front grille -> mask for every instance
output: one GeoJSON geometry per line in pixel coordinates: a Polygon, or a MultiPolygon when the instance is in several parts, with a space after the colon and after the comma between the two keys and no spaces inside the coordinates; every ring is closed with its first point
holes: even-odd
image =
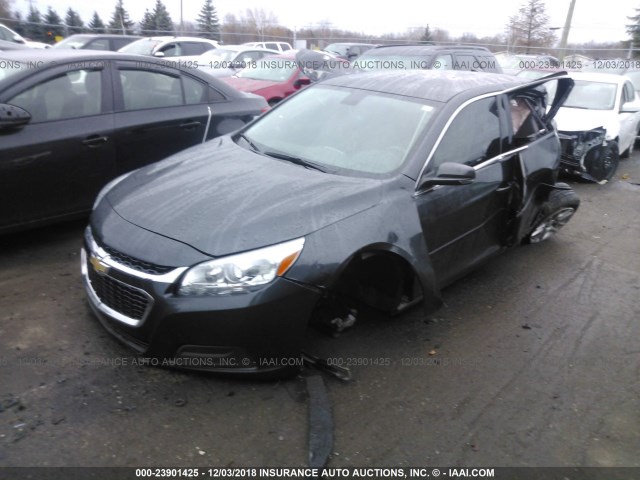
{"type": "Polygon", "coordinates": [[[141,272],[153,275],[161,275],[169,272],[175,269],[176,267],[163,266],[150,263],[134,258],[105,245],[100,245],[109,255],[115,261],[120,264],[141,272]]]}
{"type": "Polygon", "coordinates": [[[117,312],[126,317],[139,321],[143,319],[149,305],[150,299],[148,295],[140,289],[133,287],[107,276],[99,275],[90,264],[87,265],[88,275],[93,290],[102,303],[117,312]]]}

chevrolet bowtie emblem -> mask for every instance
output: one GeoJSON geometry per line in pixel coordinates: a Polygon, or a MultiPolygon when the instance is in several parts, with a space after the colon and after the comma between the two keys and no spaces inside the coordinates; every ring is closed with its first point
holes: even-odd
{"type": "Polygon", "coordinates": [[[110,266],[103,262],[101,258],[97,257],[93,252],[90,256],[89,261],[93,267],[96,272],[101,275],[106,275],[110,269],[110,266]]]}

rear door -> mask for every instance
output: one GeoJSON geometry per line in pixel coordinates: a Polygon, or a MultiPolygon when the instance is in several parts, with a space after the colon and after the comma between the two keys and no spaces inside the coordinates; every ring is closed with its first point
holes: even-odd
{"type": "Polygon", "coordinates": [[[126,172],[147,164],[155,162],[203,141],[209,124],[208,85],[199,79],[169,67],[158,68],[146,63],[143,67],[136,62],[118,61],[114,71],[115,97],[116,110],[114,120],[117,168],[119,172],[126,172]]]}
{"type": "Polygon", "coordinates": [[[113,139],[113,123],[111,78],[103,62],[88,62],[75,67],[68,65],[51,68],[0,94],[0,101],[24,108],[31,114],[31,122],[18,130],[2,131],[0,149],[0,226],[22,224],[89,210],[100,188],[115,175],[115,145],[113,139]]]}

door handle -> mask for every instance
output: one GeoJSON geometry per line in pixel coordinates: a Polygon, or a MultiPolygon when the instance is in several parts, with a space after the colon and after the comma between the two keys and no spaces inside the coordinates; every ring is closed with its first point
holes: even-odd
{"type": "Polygon", "coordinates": [[[103,136],[94,135],[89,137],[82,141],[82,144],[91,148],[97,147],[107,142],[109,137],[103,136]]]}
{"type": "Polygon", "coordinates": [[[187,121],[187,122],[180,124],[180,127],[186,130],[191,130],[201,125],[201,122],[197,121],[187,121]]]}

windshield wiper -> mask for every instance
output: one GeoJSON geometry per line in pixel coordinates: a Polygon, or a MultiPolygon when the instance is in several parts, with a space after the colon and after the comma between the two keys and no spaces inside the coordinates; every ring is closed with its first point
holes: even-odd
{"type": "Polygon", "coordinates": [[[281,159],[302,166],[306,168],[320,171],[327,174],[327,170],[321,167],[315,163],[308,160],[278,152],[270,151],[263,152],[263,154],[271,157],[281,159]]]}
{"type": "Polygon", "coordinates": [[[262,153],[258,147],[243,133],[241,133],[237,135],[237,138],[241,138],[247,142],[253,151],[254,151],[258,153],[262,153]]]}

